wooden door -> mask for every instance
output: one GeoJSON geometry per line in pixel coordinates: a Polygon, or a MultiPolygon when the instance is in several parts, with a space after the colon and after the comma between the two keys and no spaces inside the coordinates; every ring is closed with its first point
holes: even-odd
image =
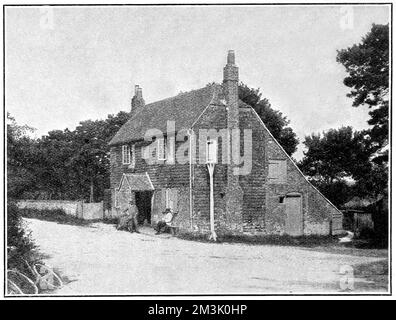
{"type": "Polygon", "coordinates": [[[286,196],[285,200],[286,206],[286,217],[285,232],[289,235],[294,236],[298,236],[303,235],[303,226],[302,203],[302,199],[301,195],[292,195],[286,196]]]}

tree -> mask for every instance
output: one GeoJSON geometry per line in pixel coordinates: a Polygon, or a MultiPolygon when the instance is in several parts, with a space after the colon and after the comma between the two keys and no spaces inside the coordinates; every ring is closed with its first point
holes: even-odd
{"type": "Polygon", "coordinates": [[[70,164],[79,178],[79,184],[81,187],[81,194],[84,194],[87,199],[89,194],[90,201],[99,200],[103,199],[103,190],[109,188],[110,172],[110,157],[108,143],[120,128],[129,118],[129,114],[125,112],[120,112],[115,116],[109,115],[107,119],[94,121],[90,120],[80,122],[79,126],[75,129],[73,138],[75,145],[75,151],[73,155],[70,159],[70,164]]]}
{"type": "Polygon", "coordinates": [[[33,157],[33,150],[32,146],[35,142],[28,136],[28,132],[32,132],[34,129],[26,125],[18,125],[13,117],[7,112],[7,194],[9,198],[18,198],[25,192],[34,186],[35,179],[30,167],[33,157]]]}
{"type": "Polygon", "coordinates": [[[303,143],[307,149],[304,153],[304,157],[299,164],[300,168],[313,184],[331,201],[337,206],[344,204],[354,195],[362,196],[373,195],[373,192],[381,188],[382,182],[378,181],[373,184],[373,172],[376,170],[378,177],[383,177],[376,166],[371,160],[372,154],[372,146],[367,140],[365,131],[353,131],[352,127],[342,127],[338,129],[331,129],[321,134],[313,134],[306,136],[303,143]],[[371,187],[364,186],[364,181],[370,181],[371,187]]]}
{"type": "Polygon", "coordinates": [[[38,150],[34,167],[35,176],[37,177],[37,185],[36,196],[52,199],[74,199],[76,190],[75,185],[75,181],[72,176],[71,173],[70,157],[75,153],[75,146],[73,142],[73,134],[70,130],[66,129],[64,131],[60,130],[54,130],[50,132],[37,141],[37,148],[38,150]]]}
{"type": "Polygon", "coordinates": [[[29,274],[29,271],[26,262],[30,264],[39,262],[39,256],[37,253],[36,248],[37,248],[32,239],[29,232],[24,227],[20,211],[13,200],[9,200],[7,203],[7,270],[16,269],[25,274],[29,274]]]}
{"type": "Polygon", "coordinates": [[[18,198],[25,192],[34,188],[35,182],[35,178],[30,167],[32,163],[33,156],[32,147],[36,141],[28,137],[28,133],[33,131],[34,129],[26,125],[18,125],[14,118],[7,111],[7,201],[7,269],[16,269],[21,272],[25,273],[27,267],[25,261],[30,264],[38,261],[37,255],[35,251],[36,247],[28,233],[23,226],[22,219],[19,211],[14,199],[18,198]]]}
{"type": "Polygon", "coordinates": [[[121,126],[128,120],[129,114],[125,112],[119,112],[116,116],[110,115],[104,120],[89,120],[80,122],[76,129],[72,131],[68,129],[63,130],[54,130],[50,132],[37,141],[37,148],[40,152],[36,155],[35,176],[37,177],[36,188],[36,194],[43,194],[52,199],[67,199],[74,200],[83,199],[91,201],[100,201],[103,197],[103,190],[109,187],[110,164],[108,143],[121,126]]]}
{"type": "Polygon", "coordinates": [[[371,168],[370,161],[371,149],[367,147],[363,132],[353,131],[352,127],[342,127],[339,129],[331,129],[321,134],[313,134],[306,136],[303,143],[307,149],[304,153],[304,157],[300,164],[301,170],[307,175],[316,180],[322,180],[329,184],[336,181],[340,181],[346,178],[351,178],[357,180],[369,172],[371,168]]]}
{"type": "Polygon", "coordinates": [[[337,180],[330,183],[326,181],[322,180],[317,180],[309,179],[310,181],[328,200],[337,207],[340,208],[344,204],[350,200],[355,194],[355,187],[346,181],[342,180],[337,180]]]}
{"type": "Polygon", "coordinates": [[[51,131],[39,139],[31,139],[27,134],[33,128],[18,125],[8,113],[7,134],[7,142],[8,196],[14,198],[24,198],[59,199],[100,201],[103,197],[103,190],[109,187],[110,164],[108,143],[118,130],[129,118],[129,114],[125,112],[120,112],[116,115],[110,115],[104,120],[92,120],[82,121],[72,132],[68,129],[51,131]]]}
{"type": "MultiPolygon", "coordinates": [[[[373,127],[366,132],[370,135],[371,143],[379,150],[388,144],[389,122],[389,24],[385,25],[373,24],[369,33],[362,39],[361,43],[356,44],[349,48],[337,51],[337,62],[343,64],[346,70],[349,75],[344,79],[344,84],[353,89],[346,96],[353,98],[353,106],[356,107],[363,105],[367,105],[371,110],[369,114],[371,118],[367,123],[373,127]]],[[[385,152],[379,160],[387,161],[387,152],[385,152]]]]}
{"type": "Polygon", "coordinates": [[[298,143],[296,136],[291,127],[288,126],[290,122],[280,111],[273,109],[268,99],[260,97],[263,95],[259,92],[259,89],[250,88],[242,82],[239,86],[239,98],[248,105],[252,106],[267,127],[270,132],[285,150],[289,156],[291,155],[296,151],[298,143]]]}
{"type": "Polygon", "coordinates": [[[370,171],[363,175],[356,181],[355,190],[356,193],[362,196],[369,196],[375,199],[377,199],[381,196],[387,195],[388,191],[388,169],[387,165],[383,163],[379,164],[373,162],[371,166],[370,171]]]}

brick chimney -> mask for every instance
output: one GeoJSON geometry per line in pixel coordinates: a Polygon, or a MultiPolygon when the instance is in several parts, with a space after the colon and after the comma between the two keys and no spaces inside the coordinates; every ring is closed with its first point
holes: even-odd
{"type": "MultiPolygon", "coordinates": [[[[223,87],[227,108],[227,125],[229,132],[229,138],[233,137],[232,130],[239,128],[239,114],[238,79],[238,68],[235,64],[235,54],[233,50],[228,50],[227,63],[224,68],[223,79],[223,87]]],[[[242,227],[242,213],[243,191],[239,184],[239,175],[234,175],[234,169],[237,165],[233,163],[232,150],[230,151],[231,158],[229,163],[227,166],[227,177],[226,202],[226,220],[228,225],[227,228],[235,231],[240,232],[242,227]]],[[[229,139],[230,146],[231,148],[231,139],[229,139]]]]}
{"type": "MultiPolygon", "coordinates": [[[[238,100],[239,102],[238,93],[238,68],[235,64],[235,54],[233,50],[229,50],[227,57],[227,63],[224,68],[223,79],[223,87],[227,108],[227,126],[229,131],[230,139],[232,130],[239,128],[239,111],[238,100]]],[[[232,161],[228,166],[228,175],[232,175],[233,167],[232,161]]],[[[232,160],[232,157],[228,160],[232,160]]]]}
{"type": "Polygon", "coordinates": [[[135,93],[131,101],[131,115],[134,113],[140,108],[145,106],[145,102],[142,95],[142,88],[139,87],[139,85],[135,85],[135,93]]]}
{"type": "Polygon", "coordinates": [[[239,128],[239,121],[238,98],[238,68],[235,64],[235,54],[233,50],[229,50],[227,57],[227,63],[224,69],[223,78],[223,82],[224,92],[228,109],[228,129],[239,128]]]}

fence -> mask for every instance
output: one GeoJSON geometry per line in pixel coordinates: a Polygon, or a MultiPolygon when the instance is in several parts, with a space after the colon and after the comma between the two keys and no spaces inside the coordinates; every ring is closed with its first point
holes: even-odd
{"type": "Polygon", "coordinates": [[[95,203],[85,203],[81,201],[54,200],[53,200],[20,200],[17,204],[19,208],[49,209],[63,209],[67,215],[70,215],[87,220],[95,220],[104,218],[103,202],[95,203]]]}

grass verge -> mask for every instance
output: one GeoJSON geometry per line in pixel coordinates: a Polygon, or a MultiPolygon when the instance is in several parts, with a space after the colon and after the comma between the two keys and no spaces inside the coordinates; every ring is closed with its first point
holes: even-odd
{"type": "MultiPolygon", "coordinates": [[[[218,235],[217,242],[220,243],[241,243],[255,245],[272,245],[295,246],[311,247],[322,246],[331,246],[337,244],[339,240],[339,236],[320,236],[314,235],[294,237],[287,235],[218,235]]],[[[185,233],[181,232],[176,236],[182,239],[187,240],[206,242],[213,242],[208,238],[208,234],[196,233],[185,233]]]]}

